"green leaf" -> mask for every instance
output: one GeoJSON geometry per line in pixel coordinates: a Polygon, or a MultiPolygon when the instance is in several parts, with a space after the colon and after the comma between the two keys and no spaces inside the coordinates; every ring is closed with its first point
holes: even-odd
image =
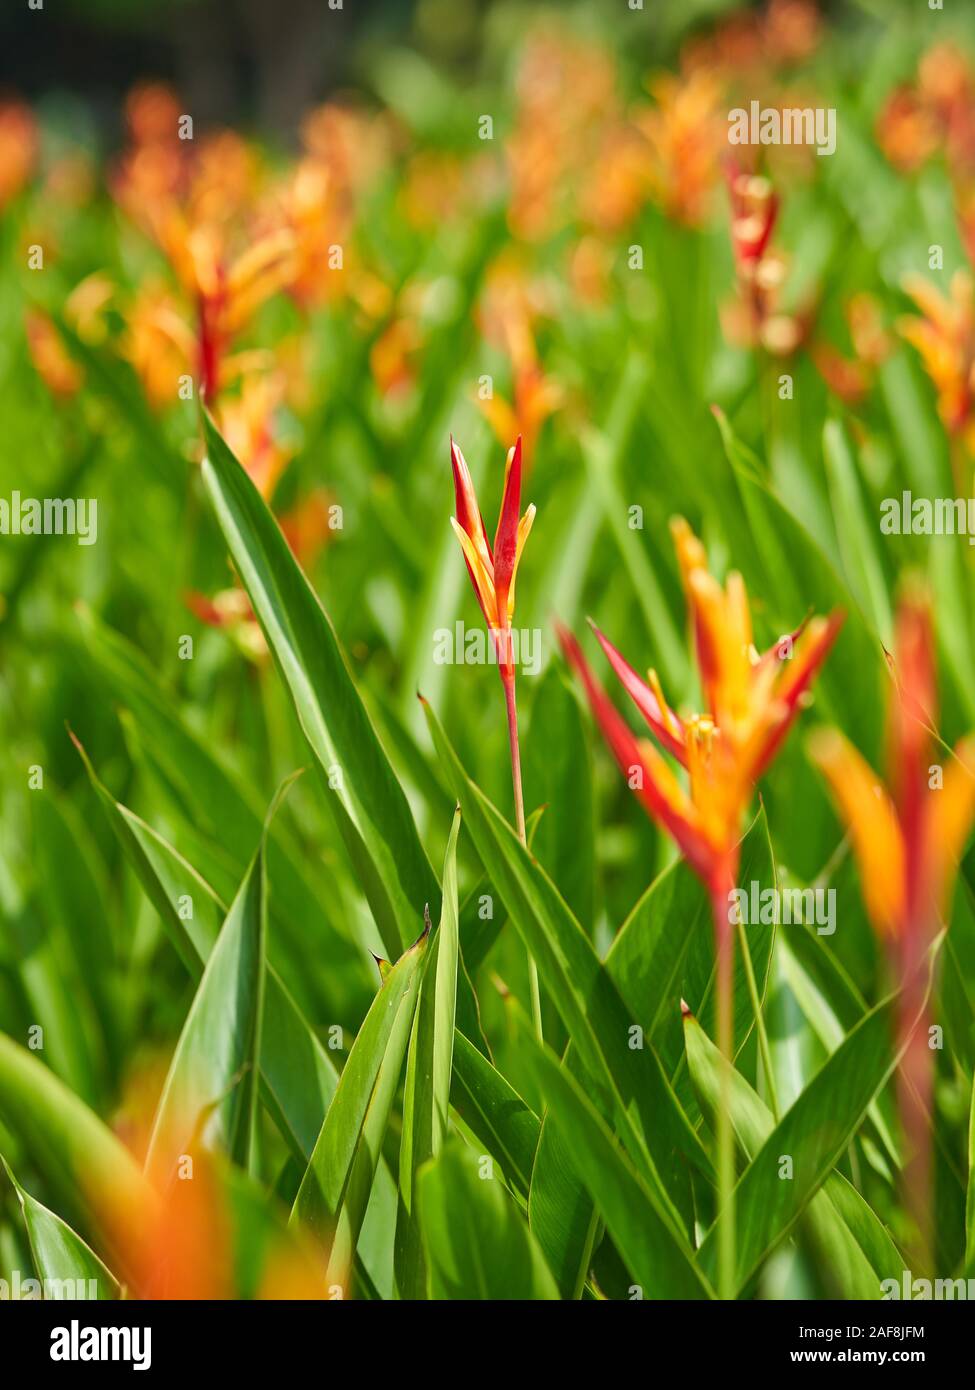
{"type": "MultiPolygon", "coordinates": [[[[831,952],[812,928],[797,925],[792,929],[783,933],[780,960],[782,978],[815,1036],[828,1054],[832,1053],[866,1012],[866,1006],[831,952]]],[[[893,1167],[901,1167],[901,1160],[896,1140],[884,1111],[884,1097],[878,1096],[867,1109],[867,1119],[893,1167]]]]}
{"type": "Polygon", "coordinates": [[[352,1260],[409,1039],[429,937],[427,929],[388,972],[351,1049],[292,1209],[291,1221],[305,1226],[328,1253],[327,1283],[345,1283],[352,1260]]]}
{"type": "MultiPolygon", "coordinates": [[[[338,1082],[338,1073],[330,1056],[271,965],[267,966],[260,1055],[263,1098],[303,1172],[310,1158],[338,1082]]],[[[195,980],[199,978],[226,916],[226,908],[209,884],[175,849],[135,814],[111,797],[80,750],[107,815],[143,886],[195,980]],[[178,904],[188,898],[193,902],[193,916],[188,919],[178,911],[178,904]]],[[[396,1189],[385,1162],[379,1163],[359,1242],[359,1254],[369,1278],[385,1298],[392,1295],[392,1234],[396,1208],[396,1189]]]]}
{"type": "Polygon", "coordinates": [[[418,1204],[429,1277],[429,1296],[434,1299],[509,1300],[558,1300],[559,1292],[540,1250],[518,1208],[488,1164],[460,1140],[450,1140],[437,1158],[421,1169],[418,1180],[418,1204]]]}
{"type": "Polygon", "coordinates": [[[535,960],[544,989],[556,1005],[584,1066],[638,1166],[656,1191],[662,1205],[679,1225],[681,1220],[657,1168],[668,1166],[675,1145],[708,1176],[711,1164],[668,1086],[653,1048],[633,1049],[629,1045],[633,1020],[583,930],[540,866],[494,807],[466,775],[432,709],[424,705],[433,739],[480,857],[515,926],[535,960]]]}
{"type": "MultiPolygon", "coordinates": [[[[645,624],[665,678],[675,687],[682,688],[686,682],[687,660],[685,646],[678,627],[674,623],[654,566],[651,549],[641,544],[639,534],[629,526],[626,494],[618,474],[620,444],[592,427],[583,429],[582,444],[588,477],[593,483],[611,534],[619,550],[620,558],[629,576],[634,597],[642,612],[645,624]]],[[[639,395],[647,380],[648,366],[645,358],[631,352],[627,360],[620,386],[620,396],[626,391],[639,395]]]]}
{"type": "Polygon", "coordinates": [[[892,640],[892,615],[885,582],[876,546],[876,525],[868,520],[858,476],[843,427],[838,420],[826,420],[823,431],[823,451],[833,515],[845,577],[861,608],[888,647],[892,640]]]}
{"type": "MultiPolygon", "coordinates": [[[[684,1051],[681,1029],[681,1000],[687,1000],[708,1018],[713,1015],[716,972],[712,912],[705,891],[685,862],[678,860],[653,881],[618,932],[606,957],[606,967],[633,1018],[644,1030],[644,1041],[657,1052],[679,1102],[689,1107],[695,1103],[683,1071],[684,1051]]],[[[530,1221],[565,1298],[580,1296],[592,1235],[592,1205],[571,1161],[571,1147],[545,1120],[535,1158],[529,1203],[530,1221]]],[[[764,811],[760,811],[742,843],[740,880],[774,887],[775,874],[764,811]]],[[[736,1047],[741,1050],[754,1024],[750,999],[740,958],[736,957],[734,1005],[736,1047]]],[[[760,989],[765,990],[775,929],[758,923],[749,928],[750,946],[760,989]]],[[[676,1133],[669,1163],[663,1174],[672,1194],[679,1193],[681,1205],[690,1206],[691,1198],[681,1136],[676,1133]]]]}
{"type": "Polygon", "coordinates": [[[579,1174],[595,1202],[620,1253],[646,1298],[697,1299],[713,1297],[707,1281],[697,1269],[691,1248],[675,1232],[656,1198],[570,1071],[546,1046],[540,1046],[522,1023],[521,1042],[545,1099],[579,1174]]]}
{"type": "Polygon", "coordinates": [[[155,476],[171,488],[176,489],[184,485],[186,465],[177,452],[168,448],[162,432],[147,403],[145,395],[133,370],[114,353],[94,348],[75,332],[63,316],[55,316],[58,330],[73,356],[83,365],[87,380],[112,408],[115,415],[128,423],[139,445],[135,455],[150,465],[155,476]]]}
{"type": "MultiPolygon", "coordinates": [[[[114,700],[124,705],[149,771],[183,825],[193,828],[191,855],[202,864],[202,851],[207,852],[206,878],[223,899],[231,896],[242,878],[262,830],[265,802],[212,745],[199,736],[180,712],[173,692],[161,684],[140,653],[86,609],[80,612],[85,652],[114,700]],[[199,797],[199,787],[207,788],[206,797],[199,797]]],[[[360,948],[343,917],[332,905],[331,882],[316,870],[282,816],[271,828],[266,849],[269,885],[269,908],[274,940],[283,943],[290,955],[300,963],[309,949],[317,949],[335,965],[326,978],[325,1002],[331,1018],[359,1017],[372,994],[360,948]]]]}
{"type": "MultiPolygon", "coordinates": [[[[645,1037],[652,1042],[675,1085],[684,1059],[680,1001],[684,1000],[709,1027],[716,1007],[716,964],[712,910],[705,891],[685,861],[679,859],[660,874],[642,895],[614,939],[606,959],[607,968],[629,1008],[643,1022],[645,1037]]],[[[738,883],[757,884],[760,892],[776,886],[776,874],[765,813],[761,807],[741,843],[738,883]]],[[[734,983],[734,1030],[736,1054],[741,1051],[755,1024],[744,971],[737,953],[734,983]]],[[[760,993],[766,989],[775,935],[773,924],[749,923],[749,947],[760,993]]]]}
{"type": "Polygon", "coordinates": [[[36,1276],[42,1283],[44,1299],[61,1300],[89,1299],[112,1300],[119,1298],[119,1283],[90,1247],[62,1218],[35,1199],[20,1185],[6,1160],[0,1156],[3,1165],[19,1199],[29,1242],[36,1276]]]}
{"type": "Polygon", "coordinates": [[[329,617],[299,567],[272,514],[207,415],[203,415],[207,454],[202,473],[226,542],[293,701],[300,724],[328,782],[332,773],[328,800],[388,952],[394,957],[410,940],[423,903],[439,905],[439,887],[419,839],[406,797],[394,774],[357,691],[329,617]]]}
{"type": "Polygon", "coordinates": [[[968,1177],[966,1207],[966,1264],[970,1266],[975,1262],[975,1083],[973,1083],[969,1122],[968,1147],[968,1177]]]}
{"type": "Polygon", "coordinates": [[[112,973],[115,951],[106,904],[109,894],[103,871],[78,814],[70,802],[50,793],[31,799],[35,818],[34,835],[41,892],[51,918],[58,923],[60,938],[83,977],[85,989],[97,1007],[99,1022],[108,1043],[115,1039],[117,1004],[112,973]]]}
{"type": "MultiPolygon", "coordinates": [[[[856,1189],[835,1169],[809,1203],[802,1219],[819,1257],[817,1265],[840,1298],[873,1300],[879,1297],[882,1279],[899,1277],[904,1263],[883,1224],[856,1189]]],[[[741,1074],[729,1065],[705,1033],[697,1019],[689,1014],[684,1021],[689,1067],[704,1112],[713,1132],[718,1106],[727,1104],[739,1147],[748,1160],[755,1156],[776,1126],[773,1114],[741,1074]]]]}
{"type": "Polygon", "coordinates": [[[438,1154],[446,1138],[451,1085],[459,946],[459,918],[456,856],[460,816],[459,808],[455,814],[445,854],[441,919],[429,950],[414,1019],[407,1061],[399,1167],[400,1200],[396,1236],[396,1281],[402,1299],[422,1298],[426,1283],[422,1246],[416,1214],[416,1177],[422,1165],[438,1154]]]}
{"type": "Polygon", "coordinates": [[[208,1149],[226,1153],[244,1169],[249,1163],[256,1110],[260,1028],[263,1009],[266,928],[265,846],[263,838],[211,951],[178,1042],[156,1111],[145,1167],[161,1187],[171,1179],[175,1160],[198,1142],[208,1149]]]}
{"type": "Polygon", "coordinates": [[[847,612],[844,626],[817,681],[818,696],[827,702],[835,719],[868,753],[876,751],[878,736],[876,714],[886,676],[880,643],[864,621],[849,590],[802,521],[787,508],[779,496],[742,459],[740,447],[724,415],[715,413],[728,458],[733,467],[755,545],[741,547],[736,556],[752,592],[766,597],[768,617],[780,633],[792,631],[810,609],[823,615],[838,607],[847,612]]]}
{"type": "Polygon", "coordinates": [[[540,1119],[504,1077],[461,1032],[455,1034],[450,1100],[456,1113],[501,1166],[506,1180],[524,1195],[528,1195],[532,1172],[532,1166],[540,1131],[540,1119]]]}
{"type": "MultiPolygon", "coordinates": [[[[824,1064],[777,1125],[741,1177],[735,1191],[736,1227],[736,1285],[743,1288],[769,1253],[789,1231],[826,1178],[860,1126],[870,1104],[896,1068],[902,1051],[893,1042],[898,997],[894,994],[868,1013],[824,1064]],[[779,1179],[780,1156],[791,1156],[794,1177],[790,1180],[779,1179]]],[[[717,1262],[717,1226],[712,1226],[699,1249],[699,1262],[709,1278],[715,1278],[717,1262]]],[[[932,965],[941,940],[930,953],[932,965]]]]}
{"type": "MultiPolygon", "coordinates": [[[[582,1172],[577,1163],[575,1143],[554,1121],[550,1111],[543,1120],[532,1167],[528,1206],[530,1225],[539,1242],[557,1282],[563,1298],[575,1300],[581,1297],[591,1261],[595,1231],[595,1209],[582,1172]]],[[[571,1059],[568,1053],[564,1065],[571,1059]]]]}
{"type": "Polygon", "coordinates": [[[133,1270],[134,1237],[151,1217],[157,1197],[130,1153],[98,1117],[31,1053],[0,1033],[0,1121],[17,1140],[64,1210],[91,1230],[113,1267],[129,1275],[133,1270]]]}
{"type": "MultiPolygon", "coordinates": [[[[167,841],[131,810],[114,799],[98,778],[82,746],[75,742],[112,828],[174,946],[193,979],[199,980],[228,910],[206,880],[167,841]],[[179,912],[180,903],[192,902],[192,916],[179,912]]],[[[333,1063],[272,966],[268,966],[261,1040],[261,1068],[272,1112],[295,1157],[307,1163],[339,1076],[333,1063]]]]}
{"type": "Polygon", "coordinates": [[[591,756],[580,702],[561,671],[552,664],[541,678],[532,705],[529,736],[525,744],[525,795],[529,806],[545,808],[531,843],[532,850],[562,894],[576,918],[591,937],[595,912],[595,829],[591,756]]]}

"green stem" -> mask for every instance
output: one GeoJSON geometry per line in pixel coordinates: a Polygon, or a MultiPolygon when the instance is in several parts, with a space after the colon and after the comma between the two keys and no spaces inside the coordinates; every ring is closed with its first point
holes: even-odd
{"type": "Polygon", "coordinates": [[[718,1294],[722,1300],[734,1300],[736,1296],[735,1147],[735,1141],[731,1118],[730,1070],[734,1065],[733,984],[733,956],[734,938],[727,919],[728,893],[719,886],[712,893],[717,963],[717,1040],[719,1049],[729,1065],[721,1070],[717,1119],[718,1178],[718,1294]]]}
{"type": "Polygon", "coordinates": [[[755,1018],[758,1040],[769,1104],[776,1122],[780,1118],[771,1052],[744,926],[739,914],[738,934],[753,1013],[755,1018]]]}
{"type": "MultiPolygon", "coordinates": [[[[508,726],[516,825],[516,829],[520,840],[527,847],[527,839],[525,818],[515,691],[515,679],[513,669],[510,675],[502,675],[508,726]]],[[[528,967],[531,1010],[536,1036],[540,1043],[543,1039],[539,978],[536,964],[530,950],[528,956],[528,967]]]]}

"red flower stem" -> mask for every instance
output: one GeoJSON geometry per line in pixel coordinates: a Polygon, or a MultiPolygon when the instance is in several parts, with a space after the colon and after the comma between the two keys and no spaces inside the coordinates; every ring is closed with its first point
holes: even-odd
{"type": "MultiPolygon", "coordinates": [[[[516,830],[523,845],[527,846],[519,739],[518,733],[514,670],[502,674],[508,727],[514,801],[516,830]]],[[[541,1012],[540,990],[537,967],[530,950],[528,954],[529,982],[532,1016],[536,1034],[539,1041],[543,1039],[541,1012]]]]}
{"type": "Polygon", "coordinates": [[[734,1064],[733,969],[734,938],[728,918],[730,876],[716,875],[711,891],[716,953],[716,984],[717,1044],[727,1066],[721,1067],[716,1128],[718,1159],[718,1294],[721,1299],[732,1300],[736,1297],[736,1243],[734,1190],[736,1175],[734,1139],[730,1108],[730,1070],[734,1064]]]}
{"type": "Polygon", "coordinates": [[[503,674],[502,679],[505,694],[515,811],[516,829],[521,842],[527,846],[526,826],[525,822],[520,753],[515,692],[515,679],[513,673],[509,676],[503,674]]]}

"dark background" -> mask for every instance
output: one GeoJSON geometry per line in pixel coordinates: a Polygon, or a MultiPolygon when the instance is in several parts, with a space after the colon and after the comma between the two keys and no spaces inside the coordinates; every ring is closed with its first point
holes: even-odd
{"type": "MultiPolygon", "coordinates": [[[[30,10],[28,0],[0,0],[0,96],[13,92],[60,115],[62,125],[76,121],[109,147],[121,143],[121,100],[137,79],[162,79],[175,86],[199,125],[225,124],[258,132],[285,145],[295,145],[299,118],[314,104],[347,87],[370,92],[370,57],[393,46],[414,48],[459,86],[476,80],[486,66],[501,64],[525,30],[547,15],[554,20],[581,12],[601,31],[620,29],[627,58],[642,68],[672,63],[686,35],[732,13],[766,7],[737,0],[646,0],[638,24],[623,0],[343,0],[342,10],[329,9],[329,0],[43,0],[42,10],[30,10]]],[[[819,0],[823,14],[910,10],[927,0],[819,0]]],[[[975,12],[975,0],[953,0],[970,6],[975,12]]]]}
{"type": "Polygon", "coordinates": [[[30,10],[27,0],[2,0],[0,7],[0,88],[35,101],[83,98],[101,136],[113,144],[120,136],[120,100],[137,79],[161,78],[175,85],[199,124],[228,123],[251,126],[291,144],[301,115],[313,104],[346,85],[367,86],[364,75],[371,45],[399,42],[417,45],[439,62],[463,68],[477,60],[490,0],[343,0],[342,10],[330,10],[328,0],[45,0],[42,10],[30,10]]]}

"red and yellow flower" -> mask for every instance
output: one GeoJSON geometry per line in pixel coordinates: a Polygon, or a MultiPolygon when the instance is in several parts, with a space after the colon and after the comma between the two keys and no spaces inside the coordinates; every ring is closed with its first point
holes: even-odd
{"type": "Polygon", "coordinates": [[[898,1106],[907,1149],[904,1172],[905,1205],[912,1219],[915,1267],[925,1267],[931,1259],[932,1226],[930,1116],[934,1071],[927,1029],[927,954],[950,900],[958,863],[975,817],[975,736],[959,742],[943,768],[934,744],[938,717],[933,634],[929,600],[923,590],[914,587],[903,597],[898,610],[892,666],[896,687],[889,711],[888,752],[891,788],[886,788],[859,752],[835,729],[817,732],[810,751],[826,777],[841,816],[849,828],[867,914],[887,953],[899,987],[897,1008],[898,1106]]]}
{"type": "Polygon", "coordinates": [[[915,956],[924,951],[949,898],[957,863],[975,816],[975,735],[959,743],[943,769],[936,757],[933,736],[938,717],[933,638],[928,600],[916,589],[902,599],[898,612],[893,670],[897,688],[890,708],[888,750],[892,789],[888,791],[860,753],[837,730],[818,731],[812,742],[813,755],[826,777],[843,819],[848,824],[860,870],[861,887],[869,918],[882,939],[915,956]]]}
{"type": "Polygon", "coordinates": [[[489,541],[467,464],[458,445],[451,438],[451,455],[457,515],[450,521],[460,542],[475,593],[496,646],[502,679],[507,683],[514,680],[511,628],[515,602],[515,582],[519,561],[535,516],[535,506],[530,505],[524,515],[519,517],[521,496],[522,442],[520,437],[507,454],[502,505],[493,547],[489,541]]]}
{"type": "Polygon", "coordinates": [[[958,271],[952,278],[949,296],[942,293],[920,275],[912,275],[905,278],[904,287],[921,314],[902,318],[898,324],[900,334],[916,348],[936,390],[939,414],[950,435],[961,440],[971,453],[975,453],[975,283],[968,272],[958,271]]]}
{"type": "Polygon", "coordinates": [[[741,821],[756,783],[778,751],[839,631],[843,614],[811,619],[760,656],[754,649],[747,594],[740,574],[730,573],[723,588],[708,570],[703,546],[681,517],[672,523],[684,588],[691,614],[697,660],[706,713],[680,718],[667,702],[655,670],[643,681],[598,628],[595,633],[614,671],[646,721],[657,744],[687,770],[686,787],[654,743],[636,737],[596,680],[572,634],[561,628],[560,636],[567,658],[583,680],[593,712],[621,768],[649,814],[665,828],[716,901],[732,887],[737,870],[741,821]]]}

